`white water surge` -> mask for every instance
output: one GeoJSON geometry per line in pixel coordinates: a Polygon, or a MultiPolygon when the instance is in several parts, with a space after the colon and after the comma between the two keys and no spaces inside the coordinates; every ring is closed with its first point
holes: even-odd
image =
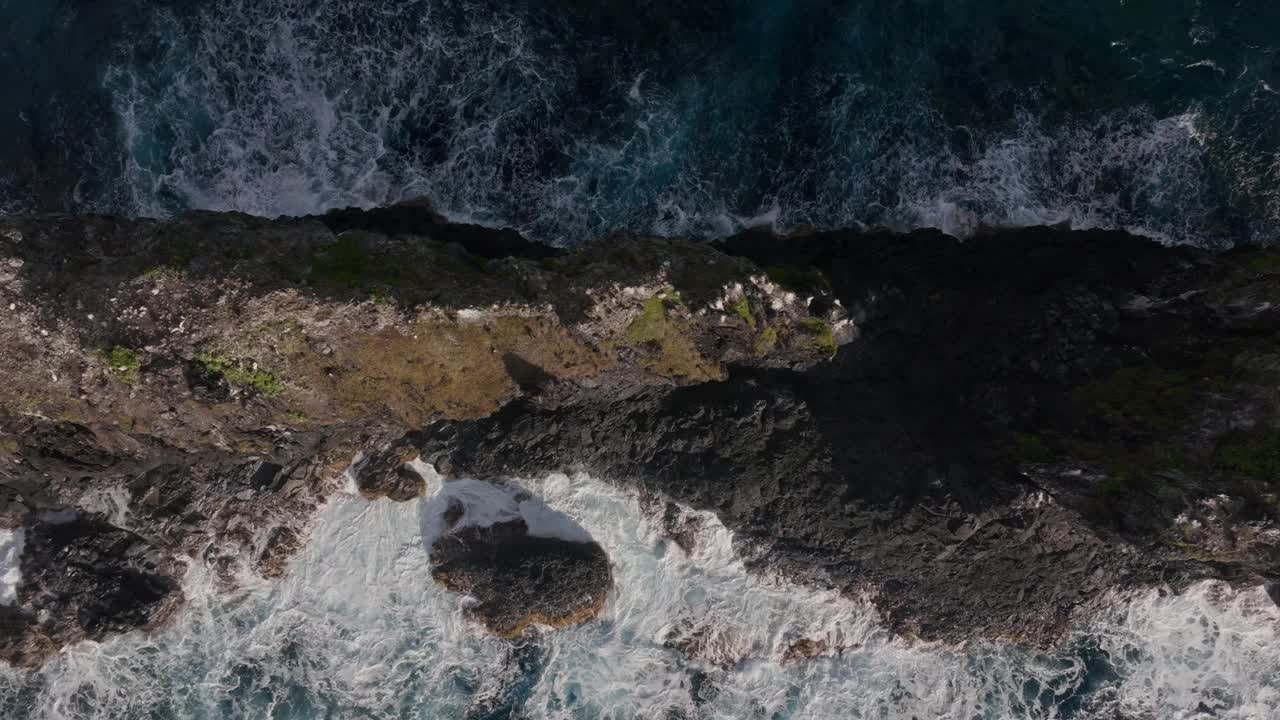
{"type": "MultiPolygon", "coordinates": [[[[1013,116],[990,125],[953,124],[944,117],[945,103],[930,89],[935,66],[927,54],[904,66],[894,82],[866,80],[867,68],[840,64],[841,52],[828,52],[804,80],[778,89],[784,99],[733,90],[739,69],[714,68],[673,79],[646,65],[628,67],[582,91],[582,73],[598,64],[582,58],[599,40],[512,4],[451,0],[277,0],[212,0],[192,14],[162,5],[148,14],[148,32],[121,40],[149,61],[112,64],[103,75],[123,144],[116,195],[86,207],[160,217],[190,208],[295,216],[348,206],[368,207],[426,195],[451,219],[510,226],[543,241],[572,244],[624,229],[674,236],[719,237],[763,222],[783,231],[804,227],[937,227],[963,237],[987,227],[1069,223],[1077,228],[1120,228],[1165,241],[1219,247],[1242,239],[1274,240],[1280,197],[1274,189],[1275,158],[1231,138],[1232,132],[1198,103],[1177,102],[1158,112],[1144,104],[1076,114],[1038,112],[1043,92],[1025,87],[1013,116]],[[1224,195],[1247,210],[1247,224],[1223,227],[1224,195]],[[777,115],[773,125],[757,127],[760,112],[777,115]]],[[[858,24],[872,16],[848,18],[847,38],[879,33],[858,24]]],[[[759,1],[758,11],[788,4],[759,1]]]]}
{"type": "Polygon", "coordinates": [[[15,529],[0,529],[0,605],[13,604],[16,600],[16,593],[17,587],[21,580],[21,558],[24,542],[24,532],[22,528],[15,529]]]}
{"type": "Polygon", "coordinates": [[[233,597],[214,594],[199,568],[187,578],[188,605],[173,625],[150,638],[139,633],[69,649],[36,675],[0,674],[0,718],[95,718],[616,718],[949,718],[1226,718],[1257,720],[1280,718],[1280,612],[1260,590],[1233,591],[1205,583],[1178,597],[1152,592],[1122,602],[1054,654],[1037,656],[989,642],[954,648],[890,638],[866,604],[748,574],[731,550],[731,534],[708,516],[689,556],[665,539],[634,496],[589,477],[553,476],[523,485],[551,509],[477,482],[447,483],[443,491],[468,503],[463,523],[482,523],[520,513],[540,535],[586,531],[606,548],[614,565],[616,589],[600,619],[517,647],[488,636],[463,616],[464,599],[432,583],[425,543],[436,530],[443,497],[400,504],[341,495],[324,509],[306,546],[281,582],[260,581],[233,597]],[[706,624],[717,648],[738,661],[726,669],[700,664],[663,645],[669,632],[683,623],[706,624]],[[826,657],[785,663],[783,655],[800,638],[827,644],[826,657]]]}

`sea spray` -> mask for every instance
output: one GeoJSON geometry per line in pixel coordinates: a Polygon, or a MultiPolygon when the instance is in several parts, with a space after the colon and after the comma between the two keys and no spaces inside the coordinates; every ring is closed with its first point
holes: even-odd
{"type": "Polygon", "coordinates": [[[955,648],[890,636],[869,603],[747,572],[734,553],[732,533],[703,513],[688,553],[663,535],[661,518],[649,517],[636,494],[590,477],[558,475],[500,486],[472,481],[430,483],[435,495],[403,504],[342,494],[324,507],[305,546],[281,581],[252,581],[233,594],[219,593],[198,563],[185,581],[189,603],[172,625],[149,636],[138,633],[68,648],[38,674],[0,674],[0,707],[5,717],[60,719],[314,717],[428,718],[497,717],[564,718],[737,717],[820,718],[1112,718],[1118,712],[1166,718],[1216,717],[1255,720],[1280,713],[1280,660],[1272,653],[1280,627],[1280,612],[1259,589],[1234,590],[1207,582],[1176,596],[1155,590],[1123,599],[1053,652],[1038,654],[986,640],[955,648]],[[529,511],[569,520],[605,547],[613,563],[616,589],[599,619],[514,644],[491,637],[464,616],[467,600],[432,583],[423,531],[449,496],[462,499],[471,523],[529,511]],[[721,666],[668,647],[667,638],[680,623],[711,624],[732,640],[733,662],[721,666]],[[800,639],[822,645],[812,658],[787,657],[800,639]]]}
{"type": "Polygon", "coordinates": [[[0,7],[16,35],[11,44],[23,64],[2,76],[15,95],[15,113],[1,118],[0,210],[89,210],[164,217],[193,207],[291,216],[426,196],[454,219],[515,227],[541,240],[569,245],[626,230],[676,236],[722,236],[763,221],[782,231],[804,227],[935,226],[963,236],[989,226],[1068,222],[1075,226],[1130,229],[1165,241],[1213,246],[1274,240],[1280,202],[1275,180],[1280,154],[1270,121],[1280,109],[1273,61],[1278,7],[1197,4],[1182,11],[1075,1],[896,3],[844,0],[815,7],[775,0],[728,0],[695,6],[660,1],[619,13],[607,3],[537,3],[488,0],[292,0],[269,3],[216,0],[211,2],[123,3],[109,12],[84,7],[45,11],[0,7]]]}

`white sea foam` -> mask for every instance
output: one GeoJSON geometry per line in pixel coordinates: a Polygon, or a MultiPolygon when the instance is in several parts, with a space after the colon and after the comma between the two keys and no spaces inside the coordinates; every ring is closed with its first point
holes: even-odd
{"type": "Polygon", "coordinates": [[[22,528],[14,529],[0,529],[0,605],[9,605],[15,603],[17,587],[21,580],[21,557],[24,544],[25,534],[22,528]]]}
{"type": "Polygon", "coordinates": [[[279,583],[258,582],[233,598],[213,594],[199,567],[187,580],[189,603],[173,626],[147,638],[138,633],[67,650],[36,676],[0,675],[0,708],[13,718],[274,717],[460,718],[479,706],[500,707],[505,698],[530,718],[770,717],[799,718],[955,719],[1157,717],[1175,719],[1207,718],[1201,702],[1219,718],[1266,720],[1280,714],[1280,613],[1259,590],[1233,591],[1205,583],[1178,597],[1152,592],[1122,601],[1058,653],[1037,656],[991,642],[953,648],[892,638],[865,603],[748,574],[733,554],[731,533],[705,515],[691,556],[664,539],[634,496],[587,477],[554,476],[505,488],[467,481],[447,484],[439,491],[468,503],[463,522],[484,523],[521,513],[521,486],[572,526],[586,531],[608,550],[617,587],[599,620],[548,635],[521,652],[485,634],[463,616],[466,601],[431,582],[425,546],[444,496],[401,504],[343,495],[324,509],[308,544],[279,583]],[[663,647],[667,634],[682,623],[713,626],[738,662],[726,670],[663,647]],[[827,643],[826,656],[806,662],[783,663],[787,649],[800,638],[827,643]]]}
{"type": "Polygon", "coordinates": [[[506,195],[493,178],[500,167],[529,161],[520,155],[537,149],[499,146],[505,126],[533,122],[551,126],[549,98],[562,71],[527,47],[524,29],[514,17],[478,12],[461,4],[411,0],[391,5],[348,0],[323,3],[298,0],[268,3],[216,0],[191,19],[158,8],[151,32],[172,41],[146,74],[131,66],[113,66],[106,77],[127,146],[127,181],[137,214],[164,216],[181,207],[242,211],[266,216],[307,214],[344,206],[370,207],[424,194],[454,214],[480,221],[496,218],[493,202],[506,195]],[[421,148],[393,146],[434,123],[442,125],[435,150],[423,157],[421,148]]]}
{"type": "Polygon", "coordinates": [[[135,214],[163,216],[187,207],[243,211],[266,216],[308,214],[344,206],[367,207],[425,195],[454,220],[516,227],[539,239],[570,244],[624,229],[676,236],[722,236],[763,223],[784,231],[803,226],[887,225],[895,228],[936,227],[963,237],[983,227],[1067,223],[1078,228],[1121,228],[1169,242],[1219,246],[1230,241],[1222,222],[1224,195],[1249,205],[1253,236],[1271,239],[1280,210],[1280,193],[1269,181],[1275,164],[1241,141],[1216,137],[1196,105],[1162,117],[1141,108],[1078,116],[1036,113],[1040,98],[1029,92],[1025,110],[1011,120],[982,128],[949,125],[920,88],[876,88],[851,73],[812,77],[812,94],[783,109],[783,115],[817,119],[815,137],[792,149],[786,127],[747,132],[734,123],[703,122],[708,106],[741,101],[720,97],[713,78],[696,75],[665,86],[646,72],[618,78],[597,100],[609,109],[604,129],[578,127],[565,119],[581,112],[573,54],[557,48],[517,7],[508,12],[450,0],[411,0],[389,4],[358,0],[214,1],[192,17],[156,8],[149,34],[166,38],[163,54],[144,67],[117,64],[105,74],[127,147],[124,180],[135,214]],[[1235,170],[1224,189],[1212,167],[1225,161],[1235,170]]]}

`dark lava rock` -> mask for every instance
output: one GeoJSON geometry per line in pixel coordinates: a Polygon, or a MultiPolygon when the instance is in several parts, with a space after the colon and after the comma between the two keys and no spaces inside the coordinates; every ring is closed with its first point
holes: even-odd
{"type": "Polygon", "coordinates": [[[336,234],[355,229],[379,233],[389,236],[405,235],[429,237],[447,243],[456,243],[475,256],[488,259],[509,258],[542,259],[563,256],[564,250],[526,239],[514,230],[489,228],[475,225],[449,223],[424,201],[411,201],[389,206],[366,210],[351,208],[331,211],[317,218],[336,234]]]}
{"type": "Polygon", "coordinates": [[[374,453],[359,464],[355,471],[356,483],[361,494],[368,498],[386,497],[394,501],[403,502],[421,496],[426,490],[426,480],[408,464],[419,456],[416,448],[404,441],[399,441],[381,452],[374,453]]]}
{"type": "Polygon", "coordinates": [[[289,559],[302,547],[302,540],[297,531],[287,526],[276,526],[269,532],[263,549],[259,556],[256,567],[260,575],[267,578],[279,578],[285,574],[289,559]]]}
{"type": "Polygon", "coordinates": [[[472,526],[461,527],[437,539],[430,548],[433,578],[445,587],[474,597],[478,603],[468,609],[470,614],[495,634],[504,637],[517,637],[534,624],[562,627],[590,620],[602,609],[612,585],[611,571],[607,555],[598,543],[529,535],[524,520],[513,520],[486,527],[472,526]]]}
{"type": "Polygon", "coordinates": [[[931,639],[1005,637],[1043,646],[1057,641],[1080,613],[1113,590],[1214,579],[1254,584],[1280,570],[1273,506],[1280,491],[1269,460],[1277,446],[1280,401],[1271,390],[1280,379],[1276,340],[1280,282],[1255,258],[1167,248],[1119,233],[1032,229],[960,242],[939,233],[825,233],[794,239],[748,236],[722,246],[769,268],[784,284],[820,278],[796,291],[830,296],[848,310],[855,336],[831,362],[801,369],[731,368],[727,381],[682,387],[652,387],[629,395],[601,393],[551,408],[522,398],[486,419],[436,423],[425,432],[421,457],[449,474],[493,478],[580,470],[646,488],[690,507],[713,510],[751,553],[747,564],[855,595],[868,589],[892,629],[931,639]]]}
{"type": "MultiPolygon", "coordinates": [[[[305,526],[357,452],[370,458],[358,481],[366,495],[407,499],[423,487],[403,466],[414,450],[443,473],[486,479],[580,470],[642,488],[672,541],[691,548],[699,527],[681,506],[714,512],[733,531],[748,565],[854,595],[869,591],[892,629],[948,641],[999,636],[1049,644],[1111,592],[1213,578],[1250,586],[1280,577],[1280,395],[1280,251],[1244,248],[1224,253],[1166,247],[1121,233],[1037,228],[992,232],[961,242],[937,232],[826,231],[788,239],[753,231],[717,244],[619,236],[563,254],[504,231],[450,224],[419,202],[378,211],[341,210],[321,218],[274,220],[196,211],[166,222],[66,215],[0,218],[0,304],[11,309],[0,339],[0,527],[61,507],[101,510],[103,493],[126,487],[132,542],[205,563],[230,585],[245,569],[276,576],[305,538],[305,526]],[[280,393],[240,392],[254,381],[193,373],[192,360],[211,348],[235,349],[237,366],[266,374],[280,393]],[[119,348],[140,362],[136,377],[116,372],[93,348],[119,348]]],[[[471,530],[455,506],[441,573],[510,632],[532,612],[560,618],[592,603],[503,575],[552,567],[597,600],[608,586],[607,561],[594,545],[530,538],[515,529],[471,530]],[[564,600],[539,604],[535,590],[564,600]],[[523,602],[503,604],[513,587],[523,602]]],[[[68,595],[94,618],[123,613],[122,629],[143,618],[68,595]]],[[[39,654],[32,631],[18,631],[10,655],[39,654]]],[[[5,623],[18,629],[43,619],[22,606],[5,623]]]]}
{"type": "Polygon", "coordinates": [[[64,522],[37,522],[27,528],[21,561],[22,575],[15,607],[5,609],[5,616],[0,621],[0,658],[20,666],[38,667],[51,652],[65,645],[83,640],[100,640],[110,634],[153,627],[166,620],[184,598],[178,582],[182,567],[139,535],[96,519],[79,516],[64,522]]]}

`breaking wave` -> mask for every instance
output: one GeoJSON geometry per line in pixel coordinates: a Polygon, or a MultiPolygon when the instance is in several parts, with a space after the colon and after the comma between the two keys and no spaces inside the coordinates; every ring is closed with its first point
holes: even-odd
{"type": "Polygon", "coordinates": [[[1154,591],[1122,599],[1053,653],[1032,654],[999,643],[979,642],[959,647],[909,641],[886,633],[869,604],[748,573],[733,552],[732,535],[710,515],[691,513],[698,528],[689,553],[666,539],[637,496],[588,477],[559,475],[521,485],[546,504],[524,500],[514,489],[472,482],[448,483],[432,498],[401,504],[342,495],[322,510],[308,543],[281,582],[254,582],[232,596],[216,593],[198,565],[187,577],[188,604],[173,625],[149,637],[139,633],[68,648],[38,674],[0,674],[0,715],[14,719],[237,718],[698,718],[1057,719],[1061,718],[1262,719],[1280,714],[1280,612],[1260,590],[1233,590],[1207,582],[1177,596],[1154,591]],[[548,533],[586,531],[607,549],[614,567],[616,589],[600,619],[516,644],[492,638],[464,618],[464,600],[431,582],[425,545],[445,494],[467,504],[466,522],[485,523],[520,512],[548,533]],[[706,641],[701,657],[686,657],[667,640],[690,629],[706,641]],[[800,640],[810,641],[808,660],[794,657],[800,640]]]}

